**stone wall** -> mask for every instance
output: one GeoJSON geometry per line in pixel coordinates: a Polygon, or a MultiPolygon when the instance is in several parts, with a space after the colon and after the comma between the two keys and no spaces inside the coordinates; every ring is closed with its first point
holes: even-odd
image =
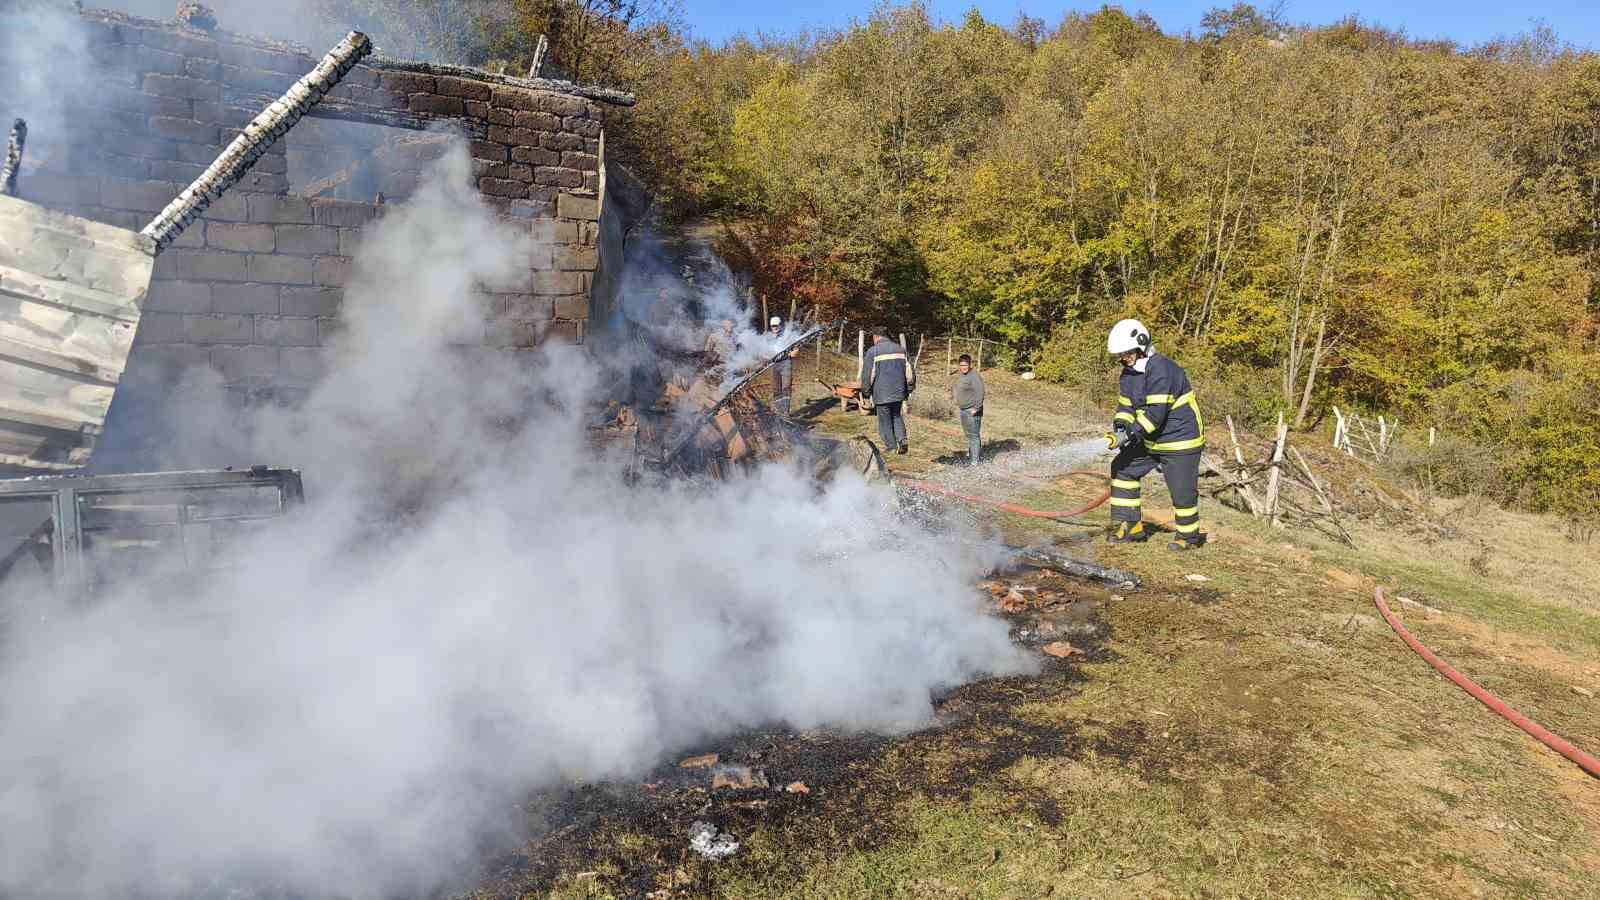
{"type": "MultiPolygon", "coordinates": [[[[161,256],[124,384],[160,381],[189,366],[210,365],[238,394],[291,400],[316,381],[321,348],[335,328],[357,236],[383,209],[368,199],[306,198],[290,180],[290,153],[300,168],[318,170],[318,152],[334,152],[326,136],[297,141],[296,131],[328,125],[326,119],[307,119],[161,256]]],[[[69,137],[35,134],[18,188],[22,198],[123,227],[139,229],[201,171],[263,106],[316,64],[312,55],[268,40],[86,9],[82,14],[98,87],[73,114],[81,130],[69,137]]],[[[501,215],[527,229],[536,261],[521,292],[490,297],[490,320],[481,338],[486,347],[527,348],[553,336],[583,343],[588,335],[601,229],[601,122],[594,100],[491,76],[376,63],[358,66],[314,113],[367,122],[402,123],[418,128],[446,125],[467,137],[479,190],[501,215]]],[[[425,160],[418,156],[410,169],[392,167],[376,176],[388,203],[403,202],[425,160]]],[[[0,65],[0,97],[8,77],[0,65]]],[[[394,314],[405,315],[401,297],[394,314]]]]}

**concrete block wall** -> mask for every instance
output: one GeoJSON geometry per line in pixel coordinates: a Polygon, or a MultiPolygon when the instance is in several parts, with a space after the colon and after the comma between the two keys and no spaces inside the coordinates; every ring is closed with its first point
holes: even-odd
{"type": "MultiPolygon", "coordinates": [[[[372,202],[300,197],[289,180],[293,130],[160,259],[125,382],[160,382],[191,366],[208,365],[241,394],[292,400],[314,384],[322,367],[321,350],[335,331],[359,231],[382,213],[372,202]]],[[[269,40],[86,9],[81,13],[99,83],[77,131],[64,143],[39,134],[36,144],[50,149],[25,163],[18,194],[28,200],[122,227],[139,229],[202,171],[261,107],[315,65],[315,57],[269,40]]],[[[330,95],[352,109],[395,111],[457,122],[468,135],[478,189],[501,216],[527,230],[535,262],[516,292],[486,296],[485,348],[529,348],[553,337],[582,343],[588,336],[594,275],[599,263],[602,152],[599,109],[584,97],[456,75],[361,65],[330,95]]],[[[387,202],[402,202],[427,160],[419,156],[384,175],[387,202]]],[[[316,152],[320,139],[303,142],[304,152],[316,152]]]]}

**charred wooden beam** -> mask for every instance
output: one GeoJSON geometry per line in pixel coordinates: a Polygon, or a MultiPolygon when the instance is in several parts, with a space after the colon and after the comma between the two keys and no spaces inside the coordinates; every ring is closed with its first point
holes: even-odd
{"type": "Polygon", "coordinates": [[[391,71],[453,77],[528,89],[554,92],[582,97],[611,105],[631,107],[637,103],[637,97],[632,93],[596,86],[582,85],[566,80],[540,77],[521,78],[469,67],[383,59],[368,60],[367,66],[380,71],[391,71]]]}
{"type": "Polygon", "coordinates": [[[1053,570],[1072,577],[1092,579],[1114,586],[1135,589],[1141,585],[1141,578],[1134,573],[1082,560],[1052,549],[1044,548],[1034,548],[1016,552],[1012,557],[1012,563],[1053,570]]]}

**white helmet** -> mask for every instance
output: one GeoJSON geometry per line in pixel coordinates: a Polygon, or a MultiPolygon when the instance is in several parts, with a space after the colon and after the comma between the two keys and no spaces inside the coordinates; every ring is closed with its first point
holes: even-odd
{"type": "Polygon", "coordinates": [[[769,321],[769,326],[781,326],[781,318],[778,316],[772,316],[769,321]]]}
{"type": "Polygon", "coordinates": [[[1140,321],[1133,319],[1125,319],[1118,322],[1112,327],[1107,340],[1107,352],[1112,355],[1118,355],[1130,351],[1148,352],[1152,345],[1151,333],[1140,321]]]}

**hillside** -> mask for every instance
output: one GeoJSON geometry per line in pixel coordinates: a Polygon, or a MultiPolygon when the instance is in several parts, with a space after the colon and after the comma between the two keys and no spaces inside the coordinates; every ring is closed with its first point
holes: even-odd
{"type": "MultiPolygon", "coordinates": [[[[1143,589],[1128,593],[1032,572],[994,589],[1023,588],[1008,607],[1016,638],[1031,645],[1062,635],[1075,646],[1069,660],[1047,658],[1042,675],[968,685],[941,699],[937,726],[900,739],[774,731],[695,750],[763,771],[771,789],[711,788],[670,763],[644,787],[581,788],[535,805],[534,821],[556,828],[490,877],[477,896],[723,896],[727,897],[1358,896],[1600,896],[1600,793],[1594,779],[1472,701],[1401,644],[1373,609],[1373,588],[1386,585],[1408,627],[1447,660],[1533,718],[1591,752],[1600,747],[1600,593],[1584,547],[1562,541],[1554,522],[1473,502],[1440,500],[1432,514],[1456,525],[1453,537],[1420,538],[1353,520],[1354,550],[1308,530],[1278,529],[1207,500],[1202,515],[1214,542],[1199,554],[1172,554],[1158,544],[1113,548],[1088,529],[979,511],[974,526],[999,525],[1010,542],[1052,541],[1142,575],[1143,589]],[[688,850],[688,828],[709,819],[742,844],[730,859],[709,862],[688,850]]],[[[1008,449],[989,465],[1100,427],[1070,391],[993,370],[987,440],[1008,449]]],[[[931,419],[911,420],[912,454],[889,457],[893,469],[939,478],[963,441],[931,419]]],[[[871,419],[818,400],[811,426],[835,436],[870,432],[871,419]]],[[[1081,486],[1038,487],[1030,503],[1060,507],[1083,495],[1081,486]]],[[[809,354],[798,374],[800,399],[822,395],[809,354]]],[[[944,390],[926,363],[919,408],[944,390]]],[[[1170,509],[1161,491],[1146,489],[1150,511],[1159,519],[1170,509]]],[[[855,360],[830,356],[823,363],[836,376],[855,360]]],[[[1103,528],[1104,508],[1085,519],[1103,528]]]]}

